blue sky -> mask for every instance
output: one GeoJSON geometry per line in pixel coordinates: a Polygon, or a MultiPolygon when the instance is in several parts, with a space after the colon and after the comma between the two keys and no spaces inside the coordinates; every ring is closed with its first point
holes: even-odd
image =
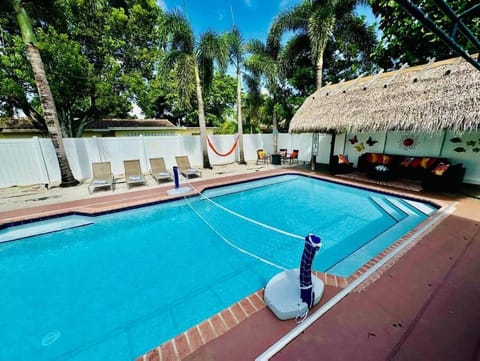
{"type": "MultiPolygon", "coordinates": [[[[165,10],[172,10],[178,7],[183,13],[186,5],[188,17],[196,34],[200,34],[207,30],[214,30],[218,32],[222,32],[230,30],[232,26],[232,12],[235,23],[246,40],[254,38],[264,41],[273,18],[280,12],[298,4],[301,0],[206,0],[202,1],[196,0],[157,0],[157,3],[165,10]]],[[[373,15],[369,9],[364,7],[359,9],[360,15],[366,15],[368,21],[373,22],[373,15]]]]}

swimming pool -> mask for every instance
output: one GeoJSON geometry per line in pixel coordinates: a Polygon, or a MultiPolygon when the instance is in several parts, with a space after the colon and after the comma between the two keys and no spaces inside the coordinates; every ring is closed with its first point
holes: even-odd
{"type": "Polygon", "coordinates": [[[276,267],[297,268],[304,244],[299,238],[310,232],[320,234],[324,244],[314,263],[313,269],[347,276],[433,212],[433,206],[296,175],[286,175],[204,191],[205,197],[198,197],[94,217],[70,216],[0,231],[0,239],[22,239],[0,244],[0,288],[5,295],[0,306],[2,347],[0,351],[0,359],[19,358],[42,360],[130,360],[189,328],[264,286],[269,279],[280,270],[276,267]]]}

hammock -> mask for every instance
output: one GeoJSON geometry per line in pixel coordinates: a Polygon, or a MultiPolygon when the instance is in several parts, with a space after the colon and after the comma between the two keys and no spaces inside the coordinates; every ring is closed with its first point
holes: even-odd
{"type": "Polygon", "coordinates": [[[208,136],[207,135],[207,140],[208,144],[214,153],[218,155],[219,156],[225,157],[228,156],[233,153],[238,143],[239,139],[239,135],[237,134],[233,144],[231,148],[225,153],[221,153],[218,151],[217,151],[215,147],[208,136]]]}

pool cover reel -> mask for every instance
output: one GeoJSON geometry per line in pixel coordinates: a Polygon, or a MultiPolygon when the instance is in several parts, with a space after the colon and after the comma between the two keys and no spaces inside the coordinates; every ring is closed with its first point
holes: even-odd
{"type": "Polygon", "coordinates": [[[301,260],[300,271],[300,296],[302,301],[306,303],[309,309],[314,306],[314,301],[315,297],[312,284],[311,269],[312,263],[316,253],[321,245],[321,238],[315,235],[311,234],[305,237],[305,242],[304,249],[301,260]]]}

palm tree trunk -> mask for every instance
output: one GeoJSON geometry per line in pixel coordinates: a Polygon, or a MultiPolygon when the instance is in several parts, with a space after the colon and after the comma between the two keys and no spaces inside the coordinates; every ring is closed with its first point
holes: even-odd
{"type": "Polygon", "coordinates": [[[194,67],[195,77],[195,82],[198,108],[200,135],[201,146],[203,158],[203,168],[210,169],[212,168],[209,161],[207,144],[206,139],[206,126],[204,106],[202,91],[199,74],[198,64],[196,62],[194,67]]]}
{"type": "Polygon", "coordinates": [[[79,183],[74,177],[69,165],[64,146],[60,124],[58,120],[55,104],[48,82],[40,53],[38,49],[35,45],[36,41],[34,33],[32,28],[30,19],[19,0],[12,0],[12,4],[16,12],[18,22],[27,51],[27,57],[32,67],[34,75],[39,97],[48,131],[53,143],[56,153],[61,173],[61,186],[65,187],[77,185],[79,183]]]}
{"type": "Polygon", "coordinates": [[[241,83],[241,74],[240,67],[238,67],[237,70],[237,121],[239,141],[238,146],[239,144],[239,164],[246,164],[245,159],[244,153],[243,134],[242,108],[241,97],[241,90],[242,92],[241,83]]]}
{"type": "Polygon", "coordinates": [[[318,56],[317,58],[316,65],[316,88],[317,90],[321,88],[322,87],[323,67],[323,49],[318,56]]]}

